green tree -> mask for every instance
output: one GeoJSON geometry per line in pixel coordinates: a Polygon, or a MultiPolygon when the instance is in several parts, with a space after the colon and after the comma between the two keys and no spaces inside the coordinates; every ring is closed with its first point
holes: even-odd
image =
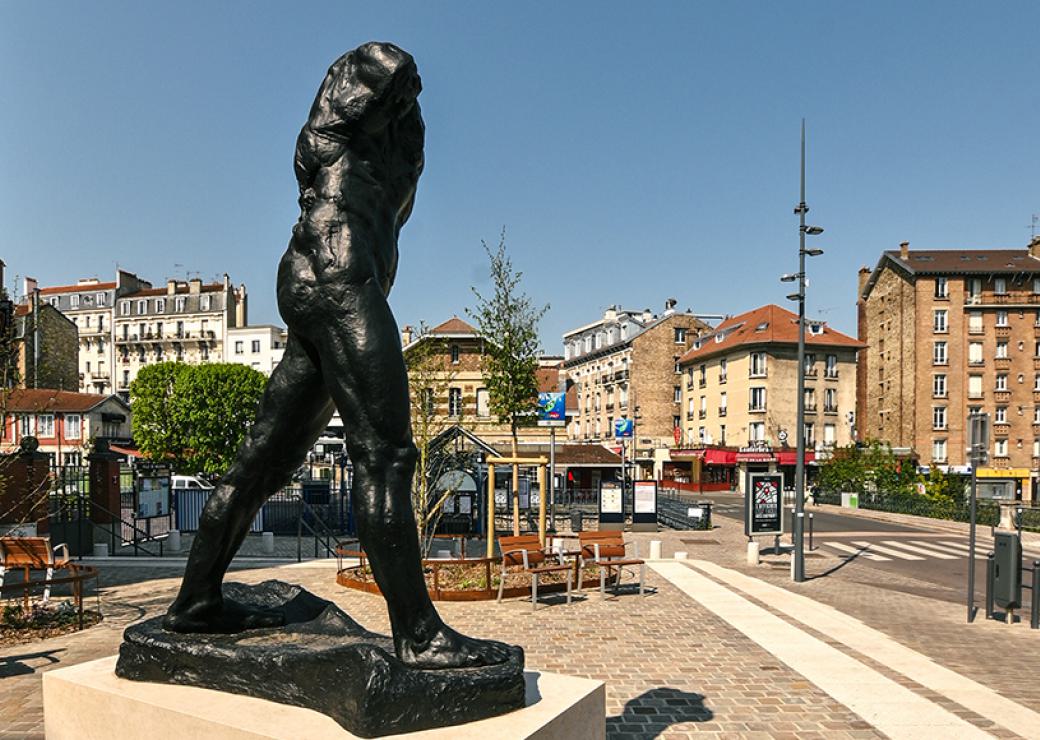
{"type": "Polygon", "coordinates": [[[221,474],[229,467],[249,425],[253,422],[267,379],[263,374],[247,366],[236,364],[187,365],[182,363],[159,363],[142,369],[130,387],[134,438],[140,450],[150,457],[169,460],[179,472],[221,474]]]}
{"type": "MultiPolygon", "coordinates": [[[[537,328],[540,320],[550,306],[535,307],[520,286],[523,273],[514,269],[505,249],[505,233],[503,229],[497,249],[493,250],[482,240],[482,245],[490,260],[491,295],[485,297],[476,287],[472,288],[476,301],[475,307],[466,311],[476,322],[484,340],[483,373],[488,392],[489,408],[501,423],[510,425],[512,457],[517,457],[519,427],[533,422],[536,417],[538,387],[537,377],[539,342],[537,328]]],[[[512,477],[513,523],[514,535],[519,534],[519,482],[518,465],[514,464],[512,477]]]]}

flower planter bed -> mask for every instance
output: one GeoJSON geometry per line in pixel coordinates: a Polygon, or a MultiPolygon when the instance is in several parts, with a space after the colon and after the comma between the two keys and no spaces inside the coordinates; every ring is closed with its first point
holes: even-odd
{"type": "MultiPolygon", "coordinates": [[[[422,561],[427,586],[431,599],[435,601],[471,601],[492,600],[497,598],[500,574],[500,558],[467,558],[463,559],[434,559],[422,561]]],[[[366,563],[360,565],[341,569],[337,573],[337,583],[345,587],[375,594],[381,593],[366,563]]],[[[515,572],[507,572],[503,598],[529,596],[531,592],[530,575],[523,574],[518,567],[515,572]]],[[[562,592],[566,590],[566,581],[563,574],[544,574],[539,580],[539,593],[562,592]]],[[[584,588],[600,586],[598,568],[591,567],[583,570],[586,577],[582,584],[584,588]]]]}

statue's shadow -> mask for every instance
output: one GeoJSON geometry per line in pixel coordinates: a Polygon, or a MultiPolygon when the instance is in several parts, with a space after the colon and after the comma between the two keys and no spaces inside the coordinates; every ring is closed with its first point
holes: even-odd
{"type": "Polygon", "coordinates": [[[683,691],[672,687],[662,687],[649,690],[627,701],[621,714],[606,717],[607,737],[630,737],[634,734],[644,738],[654,738],[672,726],[680,723],[705,722],[714,719],[714,713],[704,705],[705,696],[696,693],[683,691]]]}

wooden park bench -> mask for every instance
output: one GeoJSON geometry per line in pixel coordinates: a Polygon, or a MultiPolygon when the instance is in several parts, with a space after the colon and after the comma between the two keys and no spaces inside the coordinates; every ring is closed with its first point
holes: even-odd
{"type": "MultiPolygon", "coordinates": [[[[639,567],[639,594],[644,596],[645,572],[645,561],[636,557],[627,557],[626,545],[621,531],[594,531],[578,533],[580,548],[580,568],[584,568],[588,563],[598,566],[600,570],[600,590],[603,595],[606,591],[606,578],[613,570],[617,570],[616,578],[614,582],[614,592],[617,596],[624,567],[639,567]]],[[[582,581],[579,576],[579,588],[582,581]]]]}
{"type": "MultiPolygon", "coordinates": [[[[67,567],[70,561],[67,545],[63,543],[52,548],[49,537],[35,537],[3,536],[0,540],[0,591],[2,591],[3,579],[9,569],[22,568],[24,572],[24,580],[27,585],[30,581],[30,571],[45,571],[45,581],[52,580],[55,569],[67,567]],[[59,559],[55,553],[60,550],[64,553],[59,559]]],[[[43,594],[43,603],[48,603],[50,596],[50,584],[45,582],[43,594]]],[[[25,609],[28,609],[29,588],[23,589],[25,609]]]]}
{"type": "Polygon", "coordinates": [[[502,556],[502,567],[497,600],[501,602],[508,566],[522,566],[522,572],[531,575],[531,595],[532,611],[537,607],[538,581],[540,575],[555,572],[567,572],[567,604],[571,603],[573,569],[560,554],[543,549],[537,534],[526,535],[499,537],[499,545],[502,556]]]}

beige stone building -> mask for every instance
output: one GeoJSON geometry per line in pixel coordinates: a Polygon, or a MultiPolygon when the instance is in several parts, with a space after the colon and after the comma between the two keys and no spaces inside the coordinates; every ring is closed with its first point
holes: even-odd
{"type": "Polygon", "coordinates": [[[245,286],[233,287],[227,274],[221,282],[205,284],[197,278],[184,282],[170,280],[165,287],[140,289],[119,297],[116,302],[113,324],[113,337],[116,350],[116,391],[127,398],[130,384],[142,366],[165,361],[182,361],[192,364],[227,361],[228,330],[247,325],[247,298],[245,286]]]}
{"type": "Polygon", "coordinates": [[[288,336],[286,329],[275,325],[248,325],[234,327],[228,330],[227,351],[225,361],[247,365],[270,376],[281,360],[284,354],[288,336]]]}
{"type": "Polygon", "coordinates": [[[710,330],[710,325],[691,312],[678,312],[670,300],[661,316],[648,311],[632,311],[613,306],[608,308],[601,319],[566,333],[563,338],[565,351],[563,364],[569,392],[572,388],[576,409],[568,428],[568,437],[574,441],[614,443],[614,422],[619,419],[634,419],[635,458],[646,474],[652,465],[654,450],[674,444],[674,432],[681,420],[681,377],[678,364],[680,358],[692,345],[697,336],[710,330]]]}
{"type": "Polygon", "coordinates": [[[907,242],[898,249],[884,252],[874,270],[861,269],[858,308],[859,336],[868,346],[861,356],[858,393],[858,425],[861,437],[883,440],[913,456],[923,466],[935,465],[957,472],[968,472],[966,418],[973,409],[989,413],[993,422],[989,464],[978,471],[988,495],[1034,499],[1040,461],[1040,238],[1035,238],[1027,249],[977,250],[910,250],[907,242]]]}
{"type": "MultiPolygon", "coordinates": [[[[724,320],[711,333],[698,337],[678,362],[681,372],[682,433],[678,443],[658,457],[658,477],[704,490],[724,490],[741,487],[745,471],[782,471],[792,485],[797,443],[798,315],[775,305],[767,305],[724,320]]],[[[851,443],[856,399],[857,354],[862,343],[819,322],[809,321],[806,328],[805,385],[805,442],[807,463],[827,454],[831,448],[851,443]]]]}

